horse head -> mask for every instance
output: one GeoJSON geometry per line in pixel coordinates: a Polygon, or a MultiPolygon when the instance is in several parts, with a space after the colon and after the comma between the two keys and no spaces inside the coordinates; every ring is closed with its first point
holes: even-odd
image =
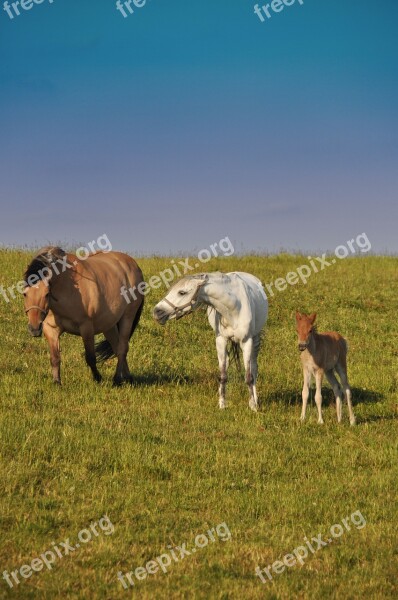
{"type": "Polygon", "coordinates": [[[38,254],[33,258],[24,275],[25,286],[23,294],[24,296],[24,308],[28,318],[28,329],[33,337],[39,337],[42,335],[43,323],[49,311],[50,293],[50,283],[53,276],[54,272],[59,273],[58,268],[54,265],[67,254],[59,247],[50,246],[40,250],[38,254]]]}
{"type": "Polygon", "coordinates": [[[199,296],[200,290],[208,281],[208,274],[200,274],[200,275],[184,277],[173,286],[168,293],[155,307],[153,313],[153,317],[159,324],[164,325],[168,320],[173,319],[177,320],[197,309],[201,303],[199,296]]]}

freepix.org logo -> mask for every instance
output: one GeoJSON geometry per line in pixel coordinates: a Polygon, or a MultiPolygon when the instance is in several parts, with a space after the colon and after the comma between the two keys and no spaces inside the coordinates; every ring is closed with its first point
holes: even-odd
{"type": "Polygon", "coordinates": [[[273,1],[262,6],[257,3],[254,7],[254,13],[259,19],[263,23],[267,20],[271,19],[273,15],[282,12],[286,7],[290,7],[296,4],[303,5],[305,0],[271,0],[273,1]]]}
{"type": "Polygon", "coordinates": [[[116,8],[121,14],[125,18],[133,14],[137,8],[143,8],[146,4],[147,0],[116,0],[116,8]]]}
{"type": "Polygon", "coordinates": [[[150,278],[148,282],[142,282],[137,286],[131,287],[127,290],[126,286],[122,286],[120,292],[128,304],[133,300],[137,300],[137,294],[146,296],[153,289],[159,289],[163,283],[168,289],[176,276],[181,277],[198,268],[203,263],[207,263],[211,258],[220,256],[220,254],[227,257],[233,255],[235,250],[228,236],[217,242],[210,245],[210,250],[206,248],[199,251],[197,255],[197,262],[192,265],[189,257],[179,261],[177,265],[175,260],[171,260],[170,267],[172,268],[167,268],[150,278]]]}
{"type": "Polygon", "coordinates": [[[47,267],[43,267],[38,273],[30,276],[26,280],[21,280],[15,284],[11,285],[6,288],[0,284],[0,294],[7,303],[10,301],[10,298],[14,299],[17,297],[15,292],[24,293],[26,285],[33,286],[42,281],[47,285],[51,275],[58,275],[65,272],[69,269],[73,269],[77,264],[77,259],[84,261],[91,255],[99,251],[106,253],[112,251],[112,245],[107,235],[103,234],[96,239],[98,240],[93,240],[86,245],[88,246],[82,246],[75,251],[76,260],[71,263],[68,262],[67,254],[65,253],[47,267]]]}
{"type": "Polygon", "coordinates": [[[10,588],[20,584],[24,580],[28,579],[36,572],[47,569],[52,570],[53,566],[62,558],[71,554],[78,550],[82,545],[86,544],[103,533],[107,536],[114,534],[114,526],[107,515],[103,515],[98,522],[91,522],[90,527],[80,530],[77,536],[78,540],[73,546],[68,538],[61,542],[51,542],[51,548],[45,551],[37,557],[32,558],[29,562],[10,572],[4,570],[2,576],[10,588]]]}
{"type": "Polygon", "coordinates": [[[351,525],[360,530],[366,526],[366,519],[358,509],[348,517],[342,519],[341,523],[337,523],[331,526],[327,538],[323,539],[321,533],[309,540],[306,536],[303,541],[306,545],[300,545],[294,549],[291,553],[286,554],[281,560],[276,560],[270,565],[264,568],[256,567],[255,574],[260,579],[263,584],[273,580],[273,576],[271,572],[275,575],[283,573],[285,569],[297,566],[298,564],[303,565],[305,560],[310,557],[308,551],[314,554],[320,549],[326,547],[334,542],[334,540],[340,537],[347,531],[351,531],[351,525]]]}
{"type": "Polygon", "coordinates": [[[3,8],[5,12],[6,12],[10,19],[14,19],[16,16],[20,16],[21,11],[28,11],[32,9],[36,5],[41,4],[46,1],[50,4],[53,4],[54,0],[15,0],[14,2],[10,2],[7,0],[4,1],[3,8]]]}

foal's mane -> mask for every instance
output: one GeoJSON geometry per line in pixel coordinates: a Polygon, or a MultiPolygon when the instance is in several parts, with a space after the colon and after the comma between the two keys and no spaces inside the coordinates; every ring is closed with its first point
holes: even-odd
{"type": "Polygon", "coordinates": [[[32,260],[24,274],[25,283],[29,277],[33,275],[38,276],[40,275],[40,271],[44,268],[49,268],[55,262],[60,258],[66,255],[65,251],[59,247],[55,246],[47,246],[49,247],[42,248],[36,256],[32,260]]]}

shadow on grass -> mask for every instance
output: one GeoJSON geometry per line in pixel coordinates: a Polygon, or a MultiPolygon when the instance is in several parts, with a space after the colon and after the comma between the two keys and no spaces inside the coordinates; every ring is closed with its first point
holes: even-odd
{"type": "MultiPolygon", "coordinates": [[[[274,402],[287,405],[288,406],[302,404],[301,389],[296,390],[283,390],[279,392],[274,392],[269,395],[266,400],[268,402],[274,402]]],[[[384,399],[384,395],[380,393],[371,390],[353,387],[352,390],[352,397],[353,405],[362,404],[370,404],[379,402],[384,399]]],[[[322,406],[326,407],[336,403],[332,389],[327,387],[322,387],[322,406]]],[[[309,402],[315,402],[315,388],[311,386],[309,402]]]]}
{"type": "Polygon", "coordinates": [[[352,390],[353,405],[362,403],[367,404],[376,403],[382,401],[384,398],[384,394],[372,390],[353,387],[352,390]]]}
{"type": "Polygon", "coordinates": [[[137,374],[132,374],[133,379],[132,384],[133,387],[138,386],[146,386],[168,384],[190,384],[195,381],[188,375],[183,375],[179,373],[161,373],[145,372],[147,373],[136,375],[137,374]]]}
{"type": "Polygon", "coordinates": [[[299,404],[302,402],[301,395],[301,390],[282,390],[279,392],[273,392],[270,394],[265,396],[264,401],[262,404],[270,402],[274,402],[279,404],[283,404],[289,406],[299,404]]]}
{"type": "Polygon", "coordinates": [[[357,423],[358,425],[370,423],[374,423],[384,421],[388,421],[397,420],[398,416],[394,415],[395,414],[392,414],[388,415],[376,415],[368,417],[357,417],[357,423]]]}

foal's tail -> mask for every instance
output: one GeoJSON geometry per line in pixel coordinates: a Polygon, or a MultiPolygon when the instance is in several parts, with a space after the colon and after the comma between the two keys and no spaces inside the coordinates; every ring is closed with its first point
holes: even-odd
{"type": "MultiPolygon", "coordinates": [[[[108,359],[113,358],[116,356],[108,340],[104,339],[96,344],[95,347],[97,362],[102,362],[108,359]]],[[[143,298],[140,306],[138,309],[133,321],[131,331],[129,337],[130,340],[140,320],[144,305],[144,298],[143,298]]]]}
{"type": "Polygon", "coordinates": [[[239,371],[241,370],[240,351],[239,353],[240,347],[238,343],[231,340],[229,342],[228,355],[229,359],[233,361],[236,365],[239,371]]]}

